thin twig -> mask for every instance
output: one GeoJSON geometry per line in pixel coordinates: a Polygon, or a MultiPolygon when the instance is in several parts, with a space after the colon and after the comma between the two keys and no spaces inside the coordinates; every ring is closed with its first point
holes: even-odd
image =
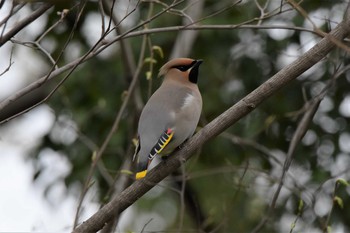
{"type": "Polygon", "coordinates": [[[100,13],[101,21],[101,38],[106,31],[105,22],[105,14],[103,6],[103,0],[99,0],[98,3],[98,8],[100,13]]]}
{"type": "Polygon", "coordinates": [[[242,1],[243,0],[238,0],[232,3],[232,4],[221,9],[217,10],[212,13],[208,15],[198,19],[190,23],[192,24],[189,25],[193,25],[203,21],[206,19],[211,18],[224,12],[228,10],[241,3],[242,1]]]}
{"type": "Polygon", "coordinates": [[[130,99],[131,94],[133,91],[138,79],[140,73],[143,66],[143,61],[145,52],[146,44],[146,40],[144,37],[141,49],[140,54],[137,70],[136,70],[133,78],[126,95],[121,106],[113,124],[107,136],[103,142],[101,147],[100,148],[96,153],[95,159],[92,162],[89,172],[85,181],[83,190],[79,199],[79,201],[73,226],[73,230],[77,225],[78,223],[78,219],[82,203],[85,196],[94,172],[97,163],[102,156],[110,141],[112,137],[117,130],[123,114],[130,99]]]}
{"type": "MultiPolygon", "coordinates": [[[[131,169],[132,162],[131,161],[132,155],[134,151],[134,147],[130,146],[127,153],[126,152],[126,157],[123,163],[119,169],[119,171],[114,178],[113,184],[110,188],[106,195],[108,197],[112,197],[108,200],[110,200],[114,198],[122,192],[127,187],[131,184],[132,179],[131,181],[129,174],[126,174],[122,172],[131,169]]],[[[113,233],[115,228],[116,228],[119,220],[120,215],[116,215],[111,221],[107,222],[105,226],[101,231],[101,233],[113,233]]]]}
{"type": "MultiPolygon", "coordinates": [[[[73,62],[66,65],[62,70],[67,70],[73,67],[67,76],[57,85],[55,89],[51,91],[49,95],[42,101],[40,103],[36,104],[25,110],[6,119],[0,122],[1,124],[10,120],[34,108],[51,97],[52,95],[57,89],[69,76],[76,68],[80,64],[84,61],[88,59],[101,52],[102,50],[94,51],[101,45],[100,42],[103,41],[105,36],[106,36],[114,29],[111,29],[105,33],[103,37],[99,39],[97,43],[83,56],[79,58],[73,62]]],[[[0,111],[7,105],[10,103],[40,86],[52,77],[53,70],[52,68],[45,77],[40,79],[19,91],[12,96],[6,99],[0,103],[0,111]]],[[[119,36],[119,40],[129,33],[147,24],[154,19],[165,13],[170,9],[165,8],[160,12],[143,22],[136,26],[119,36]]],[[[185,0],[181,0],[180,2],[172,4],[170,7],[174,7],[185,0]]],[[[64,49],[63,48],[60,55],[63,53],[64,49]]],[[[71,35],[74,32],[72,31],[71,35]]],[[[83,1],[84,3],[87,1],[83,1]]],[[[103,47],[106,48],[106,46],[103,47]]]]}
{"type": "MultiPolygon", "coordinates": [[[[150,29],[146,29],[126,34],[122,37],[122,35],[118,36],[102,46],[98,47],[98,49],[93,51],[89,50],[89,52],[73,61],[57,69],[32,83],[13,94],[0,102],[0,111],[13,102],[21,97],[38,88],[46,81],[54,78],[70,69],[75,68],[79,65],[94,57],[103,51],[116,42],[126,38],[136,37],[142,35],[161,33],[183,30],[221,30],[244,29],[281,29],[301,31],[305,31],[309,32],[314,33],[314,31],[309,29],[298,27],[293,27],[282,25],[281,26],[275,25],[264,25],[260,26],[254,25],[204,25],[200,26],[176,26],[160,28],[150,29]]],[[[4,120],[0,122],[0,125],[16,117],[15,116],[4,120]]]]}
{"type": "Polygon", "coordinates": [[[31,23],[43,14],[54,5],[50,4],[52,3],[44,3],[41,7],[28,16],[18,23],[9,31],[4,35],[0,37],[0,47],[10,40],[10,39],[25,27],[29,24],[31,23]]]}
{"type": "Polygon", "coordinates": [[[183,228],[184,219],[185,215],[185,198],[186,180],[186,173],[184,164],[182,164],[181,169],[181,177],[182,177],[180,193],[180,209],[179,218],[180,220],[178,228],[178,232],[181,233],[183,228]]]}
{"type": "Polygon", "coordinates": [[[12,61],[13,55],[13,49],[14,49],[12,46],[10,56],[9,63],[7,67],[4,71],[0,73],[0,77],[1,76],[10,70],[10,68],[14,62],[12,61]]]}
{"type": "MultiPolygon", "coordinates": [[[[60,19],[57,21],[52,25],[44,32],[43,31],[42,35],[35,41],[39,43],[44,37],[56,27],[63,22],[66,17],[68,14],[70,10],[66,9],[63,9],[62,12],[58,13],[60,14],[60,19]]],[[[73,6],[71,10],[78,6],[78,4],[74,5],[76,6],[73,6]]]]}
{"type": "Polygon", "coordinates": [[[141,233],[143,233],[146,227],[153,219],[152,217],[147,223],[146,221],[146,223],[141,230],[141,233]]]}
{"type": "Polygon", "coordinates": [[[310,124],[312,119],[316,112],[320,103],[326,95],[328,91],[334,83],[340,76],[342,74],[348,70],[349,66],[345,67],[340,71],[340,65],[335,68],[334,74],[325,87],[321,90],[319,94],[315,96],[312,100],[308,101],[302,108],[305,112],[293,136],[288,149],[287,156],[285,160],[281,176],[279,181],[278,186],[273,196],[269,209],[266,214],[259,223],[253,231],[253,232],[257,232],[261,230],[264,225],[266,224],[272,213],[276,205],[276,203],[285,179],[285,175],[286,175],[292,162],[294,156],[294,152],[297,146],[302,139],[308,129],[308,125],[310,124]]]}
{"type": "MultiPolygon", "coordinates": [[[[72,38],[73,38],[75,30],[78,24],[78,22],[80,18],[86,3],[86,0],[85,0],[81,2],[82,6],[76,18],[75,22],[68,38],[64,45],[62,50],[61,50],[59,55],[54,64],[46,76],[40,79],[33,83],[36,88],[33,88],[33,90],[41,86],[50,79],[50,75],[54,72],[55,67],[56,67],[58,62],[63,54],[65,49],[68,45],[72,38]]],[[[70,71],[55,87],[45,98],[33,105],[28,108],[23,110],[0,122],[0,124],[4,122],[6,122],[19,116],[33,109],[48,100],[56,91],[68,78],[84,58],[84,56],[79,60],[77,61],[70,71]]],[[[99,45],[98,41],[95,45],[89,52],[99,45]]],[[[26,94],[25,92],[20,94],[18,98],[26,94]]]]}
{"type": "MultiPolygon", "coordinates": [[[[199,32],[197,31],[180,31],[178,34],[175,42],[171,52],[170,58],[182,57],[186,57],[190,54],[196,39],[199,32]]],[[[204,1],[199,1],[191,0],[189,6],[186,7],[187,13],[182,20],[182,25],[186,26],[190,23],[192,23],[200,17],[201,17],[204,9],[204,1]],[[196,5],[193,4],[196,3],[196,5]]],[[[181,14],[184,14],[183,10],[181,14]]]]}
{"type": "Polygon", "coordinates": [[[323,98],[319,98],[319,99],[308,102],[306,104],[308,107],[308,111],[304,115],[299,124],[293,136],[289,146],[286,158],[284,164],[282,172],[278,185],[277,189],[273,195],[271,203],[267,212],[264,216],[260,222],[254,229],[252,232],[256,233],[260,231],[267,222],[272,214],[272,213],[275,208],[279,195],[284,183],[286,173],[288,172],[289,168],[294,157],[294,152],[297,146],[305,134],[308,129],[309,125],[315,114],[322,99],[323,98]]]}
{"type": "MultiPolygon", "coordinates": [[[[269,3],[269,1],[266,1],[264,5],[265,6],[261,6],[261,5],[258,0],[255,0],[255,3],[258,8],[260,12],[259,22],[258,20],[257,25],[261,25],[262,21],[262,20],[266,14],[267,14],[269,13],[265,13],[265,11],[269,3]]],[[[279,12],[280,15],[283,12],[279,12]]]]}
{"type": "Polygon", "coordinates": [[[58,69],[58,67],[55,61],[49,52],[44,49],[38,42],[30,42],[32,41],[23,42],[13,39],[11,39],[11,42],[17,44],[18,44],[29,47],[30,48],[36,49],[40,51],[47,58],[54,68],[54,69],[58,69]]]}
{"type": "Polygon", "coordinates": [[[2,30],[0,38],[1,36],[2,38],[4,34],[6,29],[7,23],[10,17],[11,17],[15,14],[22,8],[25,6],[25,3],[22,3],[16,6],[13,4],[12,4],[9,14],[1,21],[0,22],[0,26],[4,25],[2,30]]]}

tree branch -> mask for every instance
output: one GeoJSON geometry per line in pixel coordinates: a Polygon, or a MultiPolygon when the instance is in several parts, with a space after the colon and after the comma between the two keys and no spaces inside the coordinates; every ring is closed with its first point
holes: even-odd
{"type": "MultiPolygon", "coordinates": [[[[171,53],[170,58],[185,57],[187,57],[193,47],[193,45],[197,37],[198,33],[198,31],[189,31],[185,30],[183,31],[179,31],[179,32],[176,39],[171,53]]],[[[193,20],[197,20],[202,14],[202,13],[204,6],[204,1],[199,1],[193,0],[188,2],[192,5],[187,9],[187,15],[193,20]]],[[[191,23],[189,19],[185,17],[183,17],[183,25],[185,26],[191,23]]]]}
{"type": "Polygon", "coordinates": [[[51,3],[44,3],[40,8],[35,11],[30,15],[21,21],[16,25],[11,30],[1,37],[0,38],[0,47],[6,43],[8,41],[15,35],[25,27],[32,22],[42,15],[44,13],[53,6],[51,3]]]}
{"type": "Polygon", "coordinates": [[[161,163],[154,169],[152,169],[144,179],[136,181],[119,195],[113,199],[101,209],[75,229],[73,233],[85,233],[96,232],[104,227],[104,224],[115,216],[123,211],[136,201],[163,179],[180,167],[182,163],[190,158],[195,150],[209,140],[219,134],[249,113],[269,97],[284,87],[318,62],[328,54],[336,45],[332,42],[334,39],[340,41],[346,37],[350,31],[350,22],[349,11],[344,19],[339,25],[308,51],[289,65],[284,68],[241,100],[212,121],[190,139],[182,148],[171,155],[168,159],[161,163]]]}
{"type": "MultiPolygon", "coordinates": [[[[0,112],[2,110],[13,102],[36,89],[42,86],[46,81],[50,80],[71,69],[75,68],[79,65],[94,57],[107,48],[116,42],[127,38],[136,37],[141,35],[145,35],[158,33],[162,33],[183,30],[222,30],[245,29],[281,29],[301,31],[305,31],[315,33],[315,31],[304,28],[284,26],[268,25],[207,25],[203,25],[199,26],[195,25],[196,26],[175,26],[159,28],[149,29],[144,29],[139,31],[131,32],[127,34],[120,35],[115,38],[97,49],[88,53],[65,65],[53,71],[48,75],[47,74],[18,91],[0,102],[0,112]]],[[[9,119],[0,120],[0,124],[6,123],[9,119]]]]}
{"type": "MultiPolygon", "coordinates": [[[[309,127],[309,125],[318,109],[319,105],[323,98],[318,98],[305,104],[308,108],[304,115],[300,121],[289,145],[288,151],[285,160],[282,173],[279,181],[278,186],[272,198],[270,206],[268,210],[257,226],[254,228],[252,232],[255,233],[259,232],[267,222],[271,216],[275,207],[282,188],[284,184],[285,177],[288,171],[293,159],[295,155],[294,152],[296,148],[304,136],[309,127]]],[[[322,95],[325,95],[326,91],[325,93],[322,95]]]]}
{"type": "Polygon", "coordinates": [[[137,79],[140,73],[143,66],[143,62],[146,44],[146,39],[144,39],[142,45],[141,52],[139,58],[138,66],[134,74],[134,76],[130,85],[129,86],[126,97],[125,97],[117,115],[110,130],[108,134],[104,140],[101,146],[96,152],[96,156],[93,161],[90,167],[89,172],[85,181],[84,187],[80,197],[76,216],[74,222],[74,229],[76,225],[77,225],[79,216],[80,208],[81,206],[86,193],[87,193],[89,185],[98,161],[99,161],[108,145],[112,137],[119,127],[119,124],[121,120],[122,116],[131,97],[130,92],[131,94],[133,90],[136,85],[138,79],[137,79]]]}

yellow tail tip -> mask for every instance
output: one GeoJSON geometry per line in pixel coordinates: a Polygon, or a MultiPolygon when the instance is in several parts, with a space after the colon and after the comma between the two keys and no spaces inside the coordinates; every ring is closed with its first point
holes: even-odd
{"type": "Polygon", "coordinates": [[[136,173],[136,178],[137,180],[145,177],[147,172],[147,170],[146,170],[136,173]]]}

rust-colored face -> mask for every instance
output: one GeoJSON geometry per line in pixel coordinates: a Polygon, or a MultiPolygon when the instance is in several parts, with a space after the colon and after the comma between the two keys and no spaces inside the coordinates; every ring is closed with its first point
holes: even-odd
{"type": "Polygon", "coordinates": [[[199,66],[202,62],[202,60],[197,60],[186,58],[178,58],[170,61],[161,67],[159,74],[159,76],[170,74],[170,78],[173,77],[184,77],[183,81],[189,81],[193,83],[197,83],[198,75],[198,70],[199,66]]]}

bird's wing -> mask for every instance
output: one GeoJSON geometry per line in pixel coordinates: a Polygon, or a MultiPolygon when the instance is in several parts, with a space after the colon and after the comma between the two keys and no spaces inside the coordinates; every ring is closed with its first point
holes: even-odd
{"type": "Polygon", "coordinates": [[[168,128],[167,130],[163,132],[163,133],[160,137],[155,145],[154,145],[149,154],[148,157],[149,160],[152,160],[156,154],[160,154],[163,150],[169,143],[173,137],[174,133],[174,132],[172,129],[168,128]]]}
{"type": "Polygon", "coordinates": [[[148,161],[146,166],[140,171],[136,173],[136,179],[140,179],[146,176],[147,170],[147,168],[150,162],[153,160],[154,156],[162,152],[162,151],[169,143],[173,137],[174,133],[174,131],[169,128],[170,129],[165,130],[159,138],[157,142],[152,148],[148,155],[148,161]]]}
{"type": "Polygon", "coordinates": [[[157,142],[162,134],[169,128],[173,129],[176,125],[177,117],[180,111],[189,92],[189,90],[183,88],[165,87],[164,88],[158,89],[152,96],[146,105],[142,113],[141,114],[138,129],[138,133],[140,137],[141,141],[141,151],[143,146],[147,144],[147,148],[143,148],[147,150],[147,155],[151,149],[157,142]]]}

